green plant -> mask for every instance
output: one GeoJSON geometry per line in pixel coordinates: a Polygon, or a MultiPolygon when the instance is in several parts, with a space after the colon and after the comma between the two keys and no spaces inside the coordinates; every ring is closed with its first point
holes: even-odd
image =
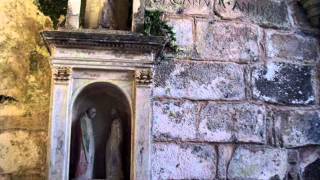
{"type": "Polygon", "coordinates": [[[61,23],[62,19],[65,19],[60,17],[65,17],[67,13],[67,10],[68,0],[34,0],[40,11],[45,15],[50,17],[53,23],[55,29],[56,27],[57,29],[58,24],[61,23]]]}
{"type": "Polygon", "coordinates": [[[166,21],[163,20],[163,12],[158,10],[152,11],[150,11],[146,10],[145,13],[144,32],[145,35],[150,36],[150,35],[157,36],[163,36],[167,39],[166,40],[165,46],[170,48],[173,52],[178,52],[178,47],[176,44],[176,35],[174,31],[173,32],[173,27],[168,25],[166,21]]]}

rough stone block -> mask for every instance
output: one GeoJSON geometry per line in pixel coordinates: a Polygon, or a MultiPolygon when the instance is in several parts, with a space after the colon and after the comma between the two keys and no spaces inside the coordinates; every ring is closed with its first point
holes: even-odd
{"type": "Polygon", "coordinates": [[[312,27],[310,22],[307,16],[307,14],[306,12],[299,3],[300,0],[291,0],[290,4],[289,2],[290,16],[292,17],[294,26],[298,27],[302,29],[305,29],[317,32],[319,32],[318,30],[312,27]]]}
{"type": "Polygon", "coordinates": [[[206,16],[212,14],[213,14],[214,0],[148,0],[146,1],[147,7],[147,9],[155,9],[163,11],[170,14],[175,14],[194,15],[199,15],[206,16]]]}
{"type": "Polygon", "coordinates": [[[293,111],[283,111],[279,110],[279,111],[274,112],[273,117],[274,115],[275,124],[277,125],[276,130],[276,137],[282,138],[278,141],[282,142],[283,146],[288,147],[297,147],[309,145],[320,145],[320,111],[311,111],[313,110],[305,111],[301,111],[297,110],[293,111]]]}
{"type": "Polygon", "coordinates": [[[245,142],[266,143],[266,134],[265,109],[262,107],[257,105],[245,103],[241,104],[224,104],[208,103],[202,110],[200,114],[200,121],[199,129],[200,139],[207,141],[214,142],[245,142]]]}
{"type": "Polygon", "coordinates": [[[0,173],[15,173],[24,172],[31,169],[37,169],[43,172],[44,165],[44,161],[46,156],[45,152],[46,146],[45,148],[45,143],[46,133],[33,133],[22,131],[7,131],[9,132],[4,132],[0,134],[0,173]]]}
{"type": "Polygon", "coordinates": [[[281,63],[269,63],[265,66],[259,66],[254,69],[252,74],[253,82],[253,94],[255,98],[265,101],[279,104],[296,105],[303,105],[314,104],[315,102],[314,88],[313,86],[315,77],[313,67],[293,64],[281,63]]]}
{"type": "MultiPolygon", "coordinates": [[[[312,166],[312,164],[316,162],[317,160],[320,161],[320,147],[312,146],[308,147],[302,148],[299,149],[300,152],[299,153],[300,161],[299,166],[302,171],[303,172],[305,172],[311,165],[311,169],[313,169],[312,166]]],[[[318,167],[314,168],[319,173],[320,173],[319,169],[319,165],[318,167]]],[[[316,177],[320,177],[320,176],[313,176],[316,177]]]]}
{"type": "Polygon", "coordinates": [[[191,140],[196,138],[196,122],[197,104],[190,101],[179,102],[171,100],[171,101],[165,100],[167,101],[155,101],[153,105],[153,134],[154,138],[159,139],[180,139],[184,140],[188,139],[191,140]]]}
{"type": "Polygon", "coordinates": [[[266,48],[267,56],[270,58],[278,58],[291,61],[296,60],[302,62],[316,62],[319,58],[319,45],[318,41],[314,38],[304,36],[288,34],[279,34],[271,32],[269,32],[268,34],[267,32],[267,37],[266,41],[267,43],[266,48]]]}
{"type": "Polygon", "coordinates": [[[258,147],[240,146],[235,152],[230,162],[228,170],[228,178],[251,179],[269,179],[273,177],[279,177],[279,179],[284,179],[287,169],[287,154],[286,150],[269,148],[258,147]]]}
{"type": "Polygon", "coordinates": [[[174,32],[176,33],[176,37],[177,41],[176,40],[177,45],[183,48],[191,48],[193,45],[193,20],[191,19],[171,19],[170,18],[169,23],[173,28],[174,32]]]}
{"type": "Polygon", "coordinates": [[[288,28],[290,25],[288,14],[287,6],[285,0],[216,0],[215,5],[215,11],[218,16],[224,19],[247,19],[262,26],[273,27],[288,28]]]}
{"type": "Polygon", "coordinates": [[[15,130],[19,129],[24,130],[47,130],[48,124],[47,126],[48,121],[45,119],[35,118],[19,116],[1,116],[0,114],[0,131],[13,129],[15,130]]]}
{"type": "Polygon", "coordinates": [[[210,60],[228,61],[245,62],[256,61],[258,60],[259,50],[258,42],[259,38],[259,29],[255,26],[251,26],[247,24],[240,24],[224,22],[215,22],[213,23],[206,20],[197,20],[197,36],[196,49],[201,59],[210,60]]]}
{"type": "Polygon", "coordinates": [[[235,64],[222,64],[200,63],[171,61],[173,62],[166,62],[162,63],[156,67],[154,96],[162,96],[178,98],[185,98],[197,100],[213,100],[224,99],[235,100],[244,99],[245,95],[244,72],[243,66],[235,64]]]}
{"type": "Polygon", "coordinates": [[[224,145],[219,145],[218,150],[219,159],[218,160],[218,164],[217,179],[227,179],[227,172],[229,163],[232,157],[233,153],[235,149],[235,146],[230,144],[226,144],[224,145]]]}
{"type": "Polygon", "coordinates": [[[216,174],[216,166],[217,156],[215,150],[213,146],[203,145],[182,145],[172,144],[156,143],[153,148],[152,169],[152,179],[156,180],[157,179],[213,179],[216,174]]]}

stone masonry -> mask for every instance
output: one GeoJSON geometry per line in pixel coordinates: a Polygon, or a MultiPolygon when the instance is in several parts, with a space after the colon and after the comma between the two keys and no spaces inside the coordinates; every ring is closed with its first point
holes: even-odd
{"type": "MultiPolygon", "coordinates": [[[[164,19],[175,29],[178,47],[182,50],[172,58],[155,65],[152,105],[152,149],[145,149],[144,153],[151,155],[151,180],[166,179],[174,180],[189,179],[221,180],[225,179],[238,180],[283,180],[305,180],[320,179],[320,49],[319,44],[320,30],[311,27],[302,9],[297,0],[140,0],[135,2],[145,2],[146,9],[165,11],[164,19]]],[[[47,179],[47,169],[46,156],[49,143],[48,136],[48,119],[38,120],[23,116],[22,110],[9,104],[0,104],[0,180],[20,179],[33,180],[47,179]]],[[[57,151],[63,151],[64,146],[62,141],[56,144],[57,151]]],[[[70,17],[77,26],[77,17],[70,17]]],[[[70,3],[78,2],[69,0],[70,3]]]]}
{"type": "Polygon", "coordinates": [[[301,8],[296,0],[148,0],[147,9],[157,9],[165,12],[165,19],[173,26],[177,36],[177,42],[182,51],[172,59],[156,65],[155,82],[153,93],[153,119],[152,179],[313,179],[319,179],[320,157],[320,135],[319,58],[319,30],[313,28],[309,25],[301,8]]]}

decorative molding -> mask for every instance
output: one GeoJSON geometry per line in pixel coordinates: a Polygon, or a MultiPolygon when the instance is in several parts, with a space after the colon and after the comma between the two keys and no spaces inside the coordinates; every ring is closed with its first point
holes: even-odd
{"type": "Polygon", "coordinates": [[[164,37],[154,36],[145,36],[141,34],[129,32],[117,31],[101,31],[101,32],[86,30],[78,31],[45,31],[41,33],[42,36],[46,43],[48,47],[78,48],[91,49],[106,49],[122,51],[125,50],[129,51],[150,52],[158,52],[162,50],[165,43],[164,37]]]}
{"type": "Polygon", "coordinates": [[[53,79],[56,81],[68,81],[71,73],[71,68],[69,67],[54,67],[53,72],[53,79]]]}
{"type": "Polygon", "coordinates": [[[152,83],[153,81],[153,72],[149,69],[147,70],[137,70],[135,73],[135,77],[137,84],[143,85],[147,85],[152,83]]]}

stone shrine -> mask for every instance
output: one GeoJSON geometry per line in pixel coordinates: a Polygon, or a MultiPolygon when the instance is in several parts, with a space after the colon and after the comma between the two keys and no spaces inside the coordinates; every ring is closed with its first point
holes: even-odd
{"type": "MultiPolygon", "coordinates": [[[[109,3],[100,6],[98,1],[87,0],[84,18],[84,29],[79,29],[80,15],[80,1],[70,0],[69,5],[69,11],[67,19],[68,28],[57,31],[46,31],[41,34],[50,48],[52,57],[53,82],[52,87],[52,105],[50,129],[49,168],[49,179],[115,179],[150,179],[151,126],[151,87],[153,80],[153,63],[164,43],[164,39],[160,37],[144,36],[135,32],[119,31],[128,29],[129,14],[121,16],[126,20],[121,19],[117,13],[132,12],[132,10],[124,10],[117,3],[124,3],[119,1],[104,1],[109,3]]],[[[133,31],[140,21],[133,18],[132,23],[133,31]]]]}

